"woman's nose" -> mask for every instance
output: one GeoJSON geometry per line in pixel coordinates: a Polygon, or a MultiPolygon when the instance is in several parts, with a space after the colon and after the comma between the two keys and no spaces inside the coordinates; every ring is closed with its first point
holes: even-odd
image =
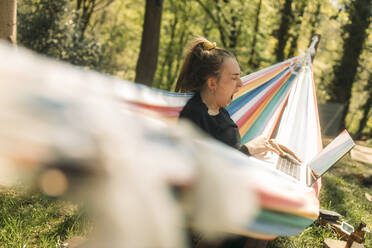
{"type": "Polygon", "coordinates": [[[241,78],[238,79],[237,88],[238,88],[242,87],[243,83],[241,79],[241,78]]]}

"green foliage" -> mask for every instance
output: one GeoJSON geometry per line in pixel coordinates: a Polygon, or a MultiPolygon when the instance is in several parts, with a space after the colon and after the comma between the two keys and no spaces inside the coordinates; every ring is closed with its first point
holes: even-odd
{"type": "Polygon", "coordinates": [[[160,46],[158,68],[153,86],[161,89],[170,90],[174,89],[179,70],[181,66],[182,55],[185,47],[192,35],[192,31],[188,29],[188,25],[191,25],[192,20],[198,17],[191,11],[194,4],[189,1],[179,1],[171,0],[164,3],[163,17],[163,22],[160,46]]]}
{"type": "Polygon", "coordinates": [[[37,193],[30,193],[21,188],[15,188],[9,189],[1,188],[0,195],[0,248],[15,247],[62,247],[63,241],[77,235],[85,235],[90,232],[92,223],[90,223],[82,211],[78,209],[76,205],[66,202],[49,198],[37,193]]]}
{"type": "MultiPolygon", "coordinates": [[[[303,54],[309,45],[311,36],[318,32],[322,37],[313,67],[318,99],[321,104],[330,100],[332,94],[326,90],[333,87],[336,75],[341,81],[347,78],[346,71],[336,69],[344,54],[345,32],[356,30],[361,26],[351,24],[356,21],[351,15],[356,9],[353,4],[356,0],[325,1],[319,0],[292,0],[290,6],[290,16],[284,16],[288,21],[286,35],[279,44],[280,37],[276,31],[280,29],[285,0],[270,1],[262,0],[259,8],[260,0],[245,1],[241,0],[164,0],[163,5],[160,44],[157,71],[154,78],[153,87],[168,90],[173,90],[182,63],[183,55],[186,45],[194,36],[201,35],[234,52],[241,66],[242,76],[276,63],[278,45],[284,59],[303,54]]],[[[134,82],[136,63],[139,55],[144,11],[144,1],[129,0],[123,1],[114,1],[109,5],[94,10],[84,32],[82,30],[86,23],[81,23],[82,13],[76,9],[76,1],[68,0],[55,1],[49,0],[18,0],[18,39],[20,44],[36,51],[74,64],[101,71],[134,82]]],[[[368,96],[367,86],[369,81],[372,65],[371,54],[372,28],[366,30],[367,37],[358,61],[349,62],[358,64],[355,77],[352,82],[353,86],[346,124],[351,133],[367,138],[372,136],[372,111],[365,110],[368,96]]],[[[348,56],[344,56],[345,60],[356,60],[348,56]]],[[[356,8],[362,10],[367,8],[356,8]]]]}
{"type": "Polygon", "coordinates": [[[81,66],[87,67],[91,69],[103,70],[109,63],[105,57],[105,51],[100,43],[95,40],[93,33],[83,36],[81,25],[78,21],[80,12],[69,7],[69,0],[49,1],[51,0],[20,0],[17,16],[18,20],[17,26],[18,32],[18,42],[19,44],[37,52],[49,56],[81,66]]]}
{"type": "Polygon", "coordinates": [[[343,50],[343,54],[340,60],[334,66],[334,79],[332,83],[328,85],[328,92],[330,96],[330,101],[337,102],[345,104],[345,110],[342,117],[345,118],[351,102],[351,93],[355,79],[357,78],[358,67],[360,66],[360,56],[363,52],[363,47],[365,42],[368,37],[368,28],[372,14],[372,5],[370,0],[354,0],[345,4],[346,13],[349,15],[349,22],[342,26],[343,50]]]}
{"type": "Polygon", "coordinates": [[[139,1],[129,0],[127,1],[115,1],[108,7],[100,11],[93,13],[92,18],[92,25],[86,30],[90,31],[94,30],[97,35],[98,35],[105,50],[105,57],[110,60],[110,66],[106,67],[104,71],[113,75],[133,82],[135,78],[135,71],[137,59],[139,54],[144,11],[144,1],[139,1]]]}
{"type": "Polygon", "coordinates": [[[349,108],[349,112],[346,118],[346,123],[350,131],[355,134],[360,138],[367,137],[372,137],[372,109],[371,105],[372,97],[372,62],[371,53],[372,49],[370,49],[372,46],[372,25],[370,25],[369,30],[369,36],[365,42],[363,51],[360,57],[360,65],[353,85],[352,92],[352,100],[349,108]]]}

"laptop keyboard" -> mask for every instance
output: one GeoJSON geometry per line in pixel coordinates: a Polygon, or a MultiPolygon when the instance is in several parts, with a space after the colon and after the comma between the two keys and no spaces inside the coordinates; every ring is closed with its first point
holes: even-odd
{"type": "Polygon", "coordinates": [[[275,168],[293,177],[298,180],[300,180],[300,174],[301,170],[300,165],[297,164],[292,162],[287,159],[280,157],[279,157],[275,168]]]}

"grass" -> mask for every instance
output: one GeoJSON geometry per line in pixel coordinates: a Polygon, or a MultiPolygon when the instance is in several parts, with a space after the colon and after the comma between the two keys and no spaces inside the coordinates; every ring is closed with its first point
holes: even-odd
{"type": "Polygon", "coordinates": [[[18,188],[6,189],[2,188],[0,195],[0,248],[17,247],[21,248],[30,247],[62,247],[63,241],[75,235],[85,235],[90,228],[88,220],[77,206],[65,201],[49,198],[41,194],[37,193],[30,194],[22,188],[18,188]]]}
{"type": "MultiPolygon", "coordinates": [[[[21,188],[4,189],[0,187],[0,248],[11,247],[62,247],[64,241],[76,235],[85,236],[92,230],[92,224],[83,213],[82,209],[75,205],[66,201],[49,198],[37,193],[30,194],[21,188]]],[[[364,193],[372,194],[372,186],[367,187],[360,185],[357,179],[357,174],[372,174],[372,165],[352,161],[348,154],[340,161],[326,174],[322,178],[322,189],[320,195],[321,208],[338,212],[344,216],[343,220],[355,227],[359,225],[360,221],[364,221],[371,230],[372,228],[372,203],[365,198],[364,193]]],[[[290,248],[323,247],[324,238],[340,239],[328,225],[324,227],[314,223],[297,236],[289,237],[280,237],[273,241],[269,242],[268,248],[290,248]]],[[[372,247],[372,233],[365,235],[365,247],[372,247]]]]}
{"type": "MultiPolygon", "coordinates": [[[[357,228],[361,221],[365,222],[371,231],[372,229],[372,203],[365,198],[365,193],[372,195],[372,184],[368,187],[361,185],[356,177],[361,174],[372,175],[372,165],[357,162],[351,159],[350,155],[348,154],[334,166],[322,178],[322,188],[320,194],[320,204],[322,209],[335,211],[343,215],[343,220],[357,228]]],[[[280,237],[269,243],[269,248],[304,248],[323,247],[323,242],[325,238],[340,239],[332,230],[330,226],[320,226],[315,222],[300,234],[292,237],[280,237]]],[[[372,233],[365,234],[365,247],[372,247],[372,233]]]]}

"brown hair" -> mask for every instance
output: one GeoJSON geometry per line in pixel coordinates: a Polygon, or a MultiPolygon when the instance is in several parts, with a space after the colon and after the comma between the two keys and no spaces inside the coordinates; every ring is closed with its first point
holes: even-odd
{"type": "Polygon", "coordinates": [[[184,60],[179,76],[177,80],[175,91],[188,92],[199,92],[208,78],[211,77],[220,77],[220,70],[225,58],[228,57],[234,57],[234,55],[228,51],[224,49],[216,47],[215,43],[213,43],[202,37],[196,37],[190,44],[186,52],[184,60]]]}

